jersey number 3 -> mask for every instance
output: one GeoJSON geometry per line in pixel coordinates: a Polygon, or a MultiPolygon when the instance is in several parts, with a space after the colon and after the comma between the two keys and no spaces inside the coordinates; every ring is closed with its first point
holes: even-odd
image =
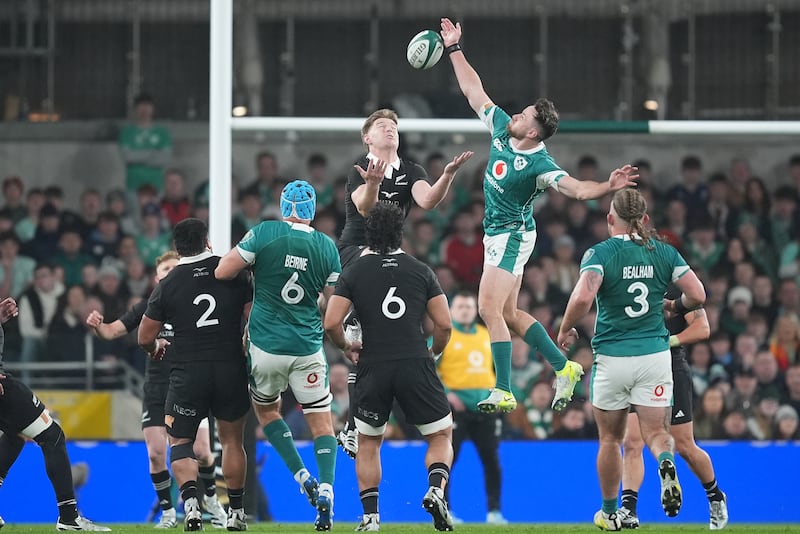
{"type": "Polygon", "coordinates": [[[196,327],[199,328],[210,326],[218,325],[220,321],[216,318],[210,318],[216,307],[216,300],[212,295],[206,293],[197,295],[193,301],[193,304],[197,306],[204,302],[207,303],[207,308],[196,322],[196,327]]]}
{"type": "Polygon", "coordinates": [[[636,294],[633,299],[634,302],[640,306],[636,309],[632,306],[627,306],[623,309],[627,315],[632,318],[640,317],[648,312],[650,306],[647,300],[649,293],[648,287],[642,282],[634,282],[627,287],[627,293],[636,294]]]}

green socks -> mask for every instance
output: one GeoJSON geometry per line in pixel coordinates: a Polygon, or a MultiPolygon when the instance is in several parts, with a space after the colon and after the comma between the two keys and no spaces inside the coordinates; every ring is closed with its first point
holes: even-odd
{"type": "Polygon", "coordinates": [[[552,340],[543,326],[537,321],[528,329],[524,336],[524,340],[533,350],[541,353],[551,365],[555,371],[561,371],[566,365],[567,359],[552,340]]]}
{"type": "Polygon", "coordinates": [[[496,374],[496,388],[507,392],[511,392],[511,361],[512,345],[511,341],[491,342],[491,348],[496,374]]]}
{"type": "Polygon", "coordinates": [[[661,452],[663,453],[659,454],[657,460],[659,464],[660,465],[662,461],[667,460],[667,459],[674,463],[674,456],[672,453],[668,452],[661,452]]]}
{"type": "Polygon", "coordinates": [[[291,431],[283,419],[279,419],[267,425],[263,428],[264,433],[275,450],[282,459],[292,474],[296,473],[305,467],[299,455],[294,443],[291,431]]]}
{"type": "Polygon", "coordinates": [[[607,514],[612,514],[616,512],[618,507],[617,498],[611,499],[602,499],[602,511],[607,514]]]}
{"type": "Polygon", "coordinates": [[[337,448],[337,442],[335,437],[326,435],[318,437],[314,441],[314,449],[316,461],[319,472],[319,482],[322,484],[327,483],[333,485],[335,472],[337,448]]]}

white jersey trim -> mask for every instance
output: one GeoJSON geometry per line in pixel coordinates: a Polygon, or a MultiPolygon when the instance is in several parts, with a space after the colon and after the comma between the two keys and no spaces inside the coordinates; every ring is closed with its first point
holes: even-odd
{"type": "Polygon", "coordinates": [[[255,253],[244,249],[237,245],[236,249],[243,261],[245,261],[248,265],[252,265],[254,263],[256,255],[255,253]]]}
{"type": "Polygon", "coordinates": [[[199,262],[214,256],[214,254],[210,251],[207,250],[199,254],[192,256],[185,256],[180,258],[178,264],[187,264],[199,262]]]}
{"type": "MultiPolygon", "coordinates": [[[[394,171],[400,170],[400,161],[399,157],[393,161],[388,163],[387,167],[384,174],[384,178],[391,178],[394,171]]],[[[381,158],[369,152],[366,157],[368,160],[377,161],[381,158]]]]}
{"type": "Polygon", "coordinates": [[[579,272],[582,273],[588,270],[593,270],[597,271],[602,275],[604,275],[604,269],[602,265],[598,264],[590,264],[592,265],[587,265],[581,268],[579,272]]]}
{"type": "Polygon", "coordinates": [[[672,283],[678,280],[690,270],[690,267],[686,265],[680,266],[674,268],[672,272],[672,283]]]}
{"type": "Polygon", "coordinates": [[[558,183],[561,178],[566,175],[566,172],[562,170],[552,171],[541,174],[537,176],[537,185],[540,189],[544,189],[550,187],[558,191],[558,183]]]}

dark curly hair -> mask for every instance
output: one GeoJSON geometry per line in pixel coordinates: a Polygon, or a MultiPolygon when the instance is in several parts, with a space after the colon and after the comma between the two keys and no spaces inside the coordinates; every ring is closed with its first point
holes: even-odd
{"type": "Polygon", "coordinates": [[[193,256],[202,253],[206,247],[206,241],[208,234],[208,228],[205,222],[196,218],[188,218],[179,222],[173,229],[173,238],[175,249],[180,256],[193,256]]]}
{"type": "Polygon", "coordinates": [[[558,129],[559,119],[559,114],[552,101],[545,98],[540,98],[535,102],[534,107],[537,113],[536,119],[539,126],[539,139],[543,141],[553,136],[558,129]]]}
{"type": "Polygon", "coordinates": [[[365,230],[366,244],[371,250],[380,254],[387,254],[399,248],[402,244],[404,212],[397,206],[393,204],[379,202],[373,207],[368,216],[365,223],[365,230]]]}

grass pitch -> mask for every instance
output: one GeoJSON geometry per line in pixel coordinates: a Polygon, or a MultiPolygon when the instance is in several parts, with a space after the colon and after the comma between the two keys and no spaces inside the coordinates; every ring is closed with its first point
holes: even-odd
{"type": "MultiPolygon", "coordinates": [[[[456,525],[455,532],[467,534],[502,533],[596,533],[601,532],[591,524],[560,524],[544,523],[542,524],[513,524],[502,526],[493,526],[482,524],[466,524],[456,525]]],[[[757,534],[800,533],[800,524],[731,524],[723,532],[757,534]]],[[[248,532],[265,533],[297,534],[314,532],[313,524],[289,523],[255,523],[248,525],[248,532]]],[[[641,526],[637,532],[698,534],[709,532],[707,524],[676,524],[672,525],[660,523],[641,526]]],[[[52,534],[55,530],[55,524],[7,524],[2,530],[2,534],[52,534]]],[[[380,532],[391,533],[436,533],[431,524],[382,523],[380,532]]],[[[108,524],[113,532],[119,534],[139,534],[161,532],[154,529],[152,524],[108,524]]],[[[333,532],[353,532],[356,523],[334,523],[333,532]]],[[[216,532],[210,525],[206,525],[206,532],[216,532]]],[[[171,532],[182,532],[181,525],[171,532]]]]}

